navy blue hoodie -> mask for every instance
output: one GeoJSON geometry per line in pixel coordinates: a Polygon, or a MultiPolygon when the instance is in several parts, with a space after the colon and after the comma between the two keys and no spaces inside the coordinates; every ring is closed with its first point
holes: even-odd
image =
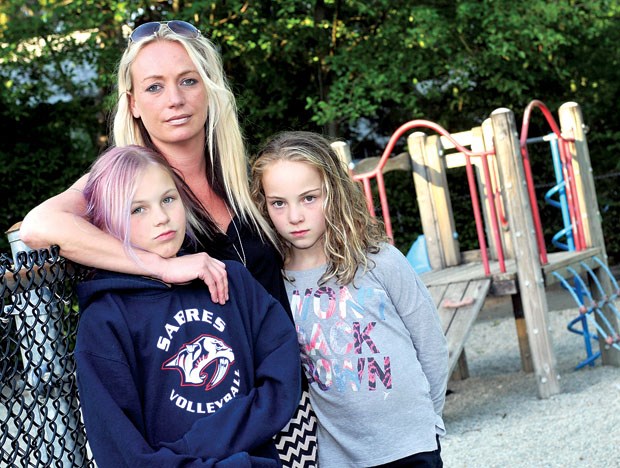
{"type": "Polygon", "coordinates": [[[236,467],[281,466],[271,438],[289,421],[296,408],[300,398],[300,357],[295,330],[281,304],[269,295],[240,263],[226,261],[230,300],[224,305],[214,304],[205,285],[196,281],[186,285],[168,285],[154,279],[100,271],[94,279],[80,284],[78,290],[81,315],[75,352],[80,399],[89,443],[99,467],[236,467]]]}

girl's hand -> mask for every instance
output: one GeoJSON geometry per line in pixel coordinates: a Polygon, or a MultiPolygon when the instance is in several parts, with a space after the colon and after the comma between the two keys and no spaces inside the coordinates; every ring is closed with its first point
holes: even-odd
{"type": "Polygon", "coordinates": [[[165,259],[160,278],[163,282],[176,284],[187,282],[196,279],[202,280],[208,288],[211,294],[212,301],[216,303],[223,304],[229,299],[228,292],[228,282],[225,263],[211,257],[205,253],[197,253],[195,254],[187,255],[165,259]]]}

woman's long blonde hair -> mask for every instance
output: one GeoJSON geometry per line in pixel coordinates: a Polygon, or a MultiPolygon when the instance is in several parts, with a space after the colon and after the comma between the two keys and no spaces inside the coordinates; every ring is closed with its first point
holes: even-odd
{"type": "MultiPolygon", "coordinates": [[[[339,284],[348,284],[352,282],[357,271],[361,267],[364,272],[373,266],[369,264],[368,253],[377,253],[380,249],[380,244],[387,241],[382,223],[370,216],[360,186],[350,176],[344,164],[339,158],[326,138],[316,133],[299,131],[280,133],[269,141],[259,153],[253,164],[251,190],[252,196],[263,215],[268,218],[267,206],[262,184],[262,177],[266,169],[275,162],[282,160],[305,163],[317,170],[321,179],[324,196],[324,213],[326,224],[324,250],[328,263],[327,268],[320,280],[320,285],[334,277],[339,284]]],[[[290,245],[285,244],[279,236],[280,247],[287,258],[290,254],[290,245]]]]}
{"type": "Polygon", "coordinates": [[[167,27],[162,27],[151,36],[136,42],[130,42],[124,52],[118,66],[117,78],[118,98],[112,126],[112,139],[115,146],[136,145],[146,146],[157,150],[140,118],[134,118],[130,110],[129,95],[133,89],[131,77],[131,67],[140,51],[146,45],[157,40],[163,40],[177,42],[183,46],[197,69],[205,86],[206,98],[204,105],[209,109],[205,126],[206,138],[205,157],[207,165],[207,178],[214,192],[224,199],[238,217],[247,222],[261,235],[265,234],[275,245],[277,241],[275,234],[257,209],[250,196],[248,174],[248,160],[238,120],[236,102],[224,73],[220,54],[212,42],[202,35],[195,38],[184,37],[175,33],[167,27]]]}

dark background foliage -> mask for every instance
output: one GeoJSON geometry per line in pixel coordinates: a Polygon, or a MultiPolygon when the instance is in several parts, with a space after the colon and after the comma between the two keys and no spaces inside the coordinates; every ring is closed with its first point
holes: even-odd
{"type": "MultiPolygon", "coordinates": [[[[619,97],[620,70],[617,46],[620,40],[620,6],[616,0],[573,1],[441,0],[414,1],[404,0],[187,1],[26,0],[0,3],[0,200],[0,224],[7,229],[22,218],[32,206],[69,186],[107,145],[108,117],[114,104],[114,71],[130,30],[141,22],[183,18],[195,24],[221,48],[227,74],[238,98],[239,114],[251,154],[272,133],[287,129],[309,129],[349,141],[355,159],[381,154],[388,137],[404,122],[418,118],[433,120],[454,133],[479,125],[498,106],[514,110],[519,129],[524,108],[533,99],[540,99],[555,113],[562,102],[578,101],[589,129],[588,139],[610,262],[620,262],[620,237],[614,230],[619,211],[618,191],[620,116],[613,108],[619,97]]],[[[386,178],[397,245],[405,251],[421,230],[411,175],[395,174],[386,178]]],[[[471,206],[463,171],[455,170],[449,180],[461,248],[477,248],[471,206]]],[[[548,238],[559,228],[558,213],[543,205],[542,198],[552,180],[549,152],[543,148],[532,153],[541,208],[548,238]]],[[[530,135],[540,135],[550,131],[539,113],[534,115],[530,135]]],[[[0,238],[0,252],[8,251],[8,243],[0,238]]],[[[402,140],[395,151],[405,148],[402,140]]]]}

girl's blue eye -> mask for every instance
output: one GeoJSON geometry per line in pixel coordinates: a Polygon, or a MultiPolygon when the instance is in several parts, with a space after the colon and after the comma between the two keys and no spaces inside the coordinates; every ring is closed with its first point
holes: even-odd
{"type": "Polygon", "coordinates": [[[181,84],[187,86],[192,86],[198,83],[198,80],[197,80],[193,78],[186,78],[188,79],[184,79],[181,84]]]}
{"type": "Polygon", "coordinates": [[[132,216],[134,214],[138,214],[143,212],[144,210],[144,208],[142,207],[138,207],[134,209],[131,212],[132,216]]]}
{"type": "Polygon", "coordinates": [[[309,202],[313,202],[317,197],[314,195],[308,195],[304,197],[304,201],[309,202]]]}
{"type": "Polygon", "coordinates": [[[284,202],[282,201],[277,200],[272,202],[271,205],[276,208],[280,208],[284,206],[284,202]]]}
{"type": "Polygon", "coordinates": [[[172,203],[175,199],[174,197],[170,196],[163,198],[163,203],[167,204],[172,203]]]}

